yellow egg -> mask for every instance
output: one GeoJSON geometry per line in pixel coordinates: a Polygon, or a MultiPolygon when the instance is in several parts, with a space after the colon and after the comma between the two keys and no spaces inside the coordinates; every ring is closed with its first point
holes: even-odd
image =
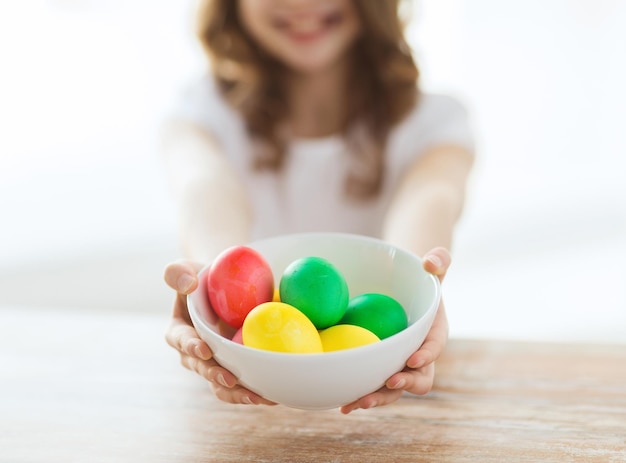
{"type": "Polygon", "coordinates": [[[259,305],[250,311],[243,324],[242,330],[243,344],[250,347],[277,352],[298,353],[319,353],[323,352],[320,336],[314,325],[304,314],[294,307],[280,302],[268,302],[259,305]]]}
{"type": "Polygon", "coordinates": [[[380,340],[374,333],[364,328],[355,325],[339,324],[320,331],[320,336],[324,352],[334,351],[353,348],[377,342],[380,340]]]}
{"type": "Polygon", "coordinates": [[[280,292],[278,287],[276,287],[274,291],[273,297],[272,301],[275,302],[281,302],[280,296],[280,292]]]}

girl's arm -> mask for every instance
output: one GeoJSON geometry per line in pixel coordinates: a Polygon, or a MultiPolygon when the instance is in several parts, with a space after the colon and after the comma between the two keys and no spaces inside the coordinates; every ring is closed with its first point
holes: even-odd
{"type": "Polygon", "coordinates": [[[183,253],[186,258],[204,263],[209,262],[223,250],[230,246],[248,242],[251,228],[251,209],[241,182],[221,152],[219,147],[211,135],[201,128],[186,122],[171,122],[164,130],[163,151],[173,195],[177,203],[179,234],[183,253]]]}
{"type": "MultiPolygon", "coordinates": [[[[403,179],[390,206],[384,226],[384,238],[394,244],[424,257],[424,268],[442,280],[450,264],[449,249],[452,243],[453,231],[463,209],[467,180],[473,164],[473,156],[468,150],[454,146],[439,146],[431,149],[418,159],[403,179]]],[[[385,405],[396,401],[404,390],[416,394],[425,394],[432,388],[434,377],[434,363],[445,347],[448,337],[448,322],[442,300],[430,331],[420,349],[410,356],[403,371],[395,374],[387,380],[383,388],[341,408],[342,413],[349,413],[355,409],[385,405]]]]}
{"type": "Polygon", "coordinates": [[[402,180],[393,199],[384,224],[384,238],[395,245],[405,248],[421,256],[432,249],[439,247],[451,249],[454,229],[464,207],[466,185],[474,160],[473,154],[466,149],[455,146],[438,146],[429,150],[418,159],[402,180]]]}
{"type": "Polygon", "coordinates": [[[167,343],[179,352],[182,365],[200,375],[210,382],[217,398],[226,402],[249,404],[274,404],[238,384],[236,377],[216,362],[208,345],[200,339],[191,322],[187,308],[186,296],[198,287],[197,271],[205,264],[209,262],[227,247],[248,242],[251,220],[251,211],[242,184],[226,161],[212,137],[200,128],[188,123],[177,122],[169,125],[164,131],[163,150],[174,196],[178,204],[181,244],[186,258],[197,262],[177,262],[166,266],[164,278],[168,285],[177,292],[171,322],[166,334],[167,343]]]}

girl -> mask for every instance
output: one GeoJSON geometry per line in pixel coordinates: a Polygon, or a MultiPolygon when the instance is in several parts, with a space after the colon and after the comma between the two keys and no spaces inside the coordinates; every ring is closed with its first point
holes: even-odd
{"type": "MultiPolygon", "coordinates": [[[[164,132],[164,150],[173,189],[179,208],[180,239],[187,261],[168,265],[164,280],[177,292],[172,323],[166,335],[168,343],[180,352],[182,364],[210,381],[218,398],[231,403],[268,404],[272,403],[237,384],[236,377],[217,363],[190,323],[184,298],[197,287],[197,270],[206,263],[227,247],[278,234],[311,231],[332,231],[362,234],[382,238],[422,256],[426,270],[443,279],[449,265],[453,231],[462,210],[467,179],[473,163],[471,136],[463,107],[450,98],[422,93],[417,85],[419,73],[404,37],[396,0],[208,0],[201,4],[198,27],[199,38],[209,58],[210,73],[190,87],[164,132]]],[[[447,344],[448,321],[442,304],[432,328],[421,348],[408,359],[405,369],[389,378],[384,388],[341,408],[342,413],[393,403],[404,391],[425,395],[433,385],[434,362],[447,344]]]]}

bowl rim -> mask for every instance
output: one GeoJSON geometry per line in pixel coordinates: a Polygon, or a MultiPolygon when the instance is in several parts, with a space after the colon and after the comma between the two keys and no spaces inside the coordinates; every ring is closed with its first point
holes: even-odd
{"type": "MultiPolygon", "coordinates": [[[[188,295],[186,299],[189,314],[195,327],[196,323],[200,324],[204,330],[208,332],[215,341],[224,344],[229,348],[271,357],[282,358],[324,358],[350,356],[356,349],[363,353],[380,349],[380,346],[395,342],[401,337],[408,337],[412,331],[418,330],[420,321],[429,317],[432,312],[436,312],[440,305],[442,293],[441,283],[436,276],[424,270],[427,277],[434,286],[434,296],[429,306],[422,315],[411,323],[403,330],[375,343],[342,350],[318,353],[301,353],[279,352],[255,348],[235,342],[214,330],[201,314],[199,308],[193,303],[192,294],[201,289],[201,285],[188,295]]],[[[302,233],[292,233],[251,241],[243,246],[249,246],[256,250],[255,245],[272,241],[279,241],[287,237],[291,238],[313,236],[322,238],[340,237],[372,242],[406,254],[422,263],[422,258],[408,250],[380,239],[365,235],[337,232],[306,232],[302,233]]],[[[198,276],[202,275],[210,269],[211,261],[198,271],[198,276]]]]}

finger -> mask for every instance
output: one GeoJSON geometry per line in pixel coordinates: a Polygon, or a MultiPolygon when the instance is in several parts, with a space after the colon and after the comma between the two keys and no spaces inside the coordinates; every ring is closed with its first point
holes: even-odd
{"type": "Polygon", "coordinates": [[[198,374],[210,382],[217,397],[221,400],[229,403],[244,404],[254,404],[275,405],[276,403],[268,400],[238,384],[237,378],[230,372],[221,366],[213,359],[206,361],[189,356],[181,355],[181,364],[186,368],[198,374]]]}
{"type": "Polygon", "coordinates": [[[182,294],[188,294],[195,290],[198,284],[197,274],[202,267],[199,263],[188,261],[179,261],[167,265],[164,272],[164,280],[171,288],[182,294]]]}
{"type": "Polygon", "coordinates": [[[216,397],[222,401],[234,404],[259,405],[276,405],[276,403],[268,400],[253,392],[239,385],[232,388],[226,388],[218,385],[214,385],[213,389],[216,397]]]}
{"type": "Polygon", "coordinates": [[[173,348],[186,355],[196,357],[203,360],[209,360],[212,356],[212,352],[208,345],[199,338],[197,333],[193,327],[185,323],[174,320],[166,333],[166,342],[173,348]]]}
{"type": "Polygon", "coordinates": [[[187,295],[177,292],[175,298],[173,309],[172,316],[174,320],[181,320],[185,324],[192,327],[192,322],[191,318],[189,314],[187,300],[187,295]]]}
{"type": "Polygon", "coordinates": [[[202,360],[195,357],[182,354],[181,357],[181,364],[186,368],[198,374],[215,386],[221,386],[225,388],[232,388],[238,385],[238,379],[229,371],[218,364],[214,359],[206,360],[202,360]]]}
{"type": "Polygon", "coordinates": [[[357,400],[357,401],[345,405],[340,408],[340,412],[344,414],[348,414],[353,411],[360,408],[363,409],[367,409],[379,406],[383,406],[397,401],[401,397],[403,390],[392,390],[386,387],[382,387],[382,388],[357,400]]]}
{"type": "Polygon", "coordinates": [[[447,249],[443,247],[437,247],[427,252],[423,257],[423,266],[426,271],[435,275],[441,280],[442,282],[451,263],[451,257],[447,249]]]}
{"type": "Polygon", "coordinates": [[[403,390],[418,395],[422,395],[428,393],[432,388],[434,380],[434,376],[435,370],[434,363],[431,363],[426,366],[417,370],[411,369],[407,369],[394,375],[386,382],[386,386],[392,390],[403,390]]]}
{"type": "Polygon", "coordinates": [[[416,369],[423,367],[437,360],[443,351],[447,342],[449,334],[449,326],[443,302],[441,302],[430,330],[423,343],[418,350],[418,351],[411,355],[407,361],[407,367],[416,369]]]}

